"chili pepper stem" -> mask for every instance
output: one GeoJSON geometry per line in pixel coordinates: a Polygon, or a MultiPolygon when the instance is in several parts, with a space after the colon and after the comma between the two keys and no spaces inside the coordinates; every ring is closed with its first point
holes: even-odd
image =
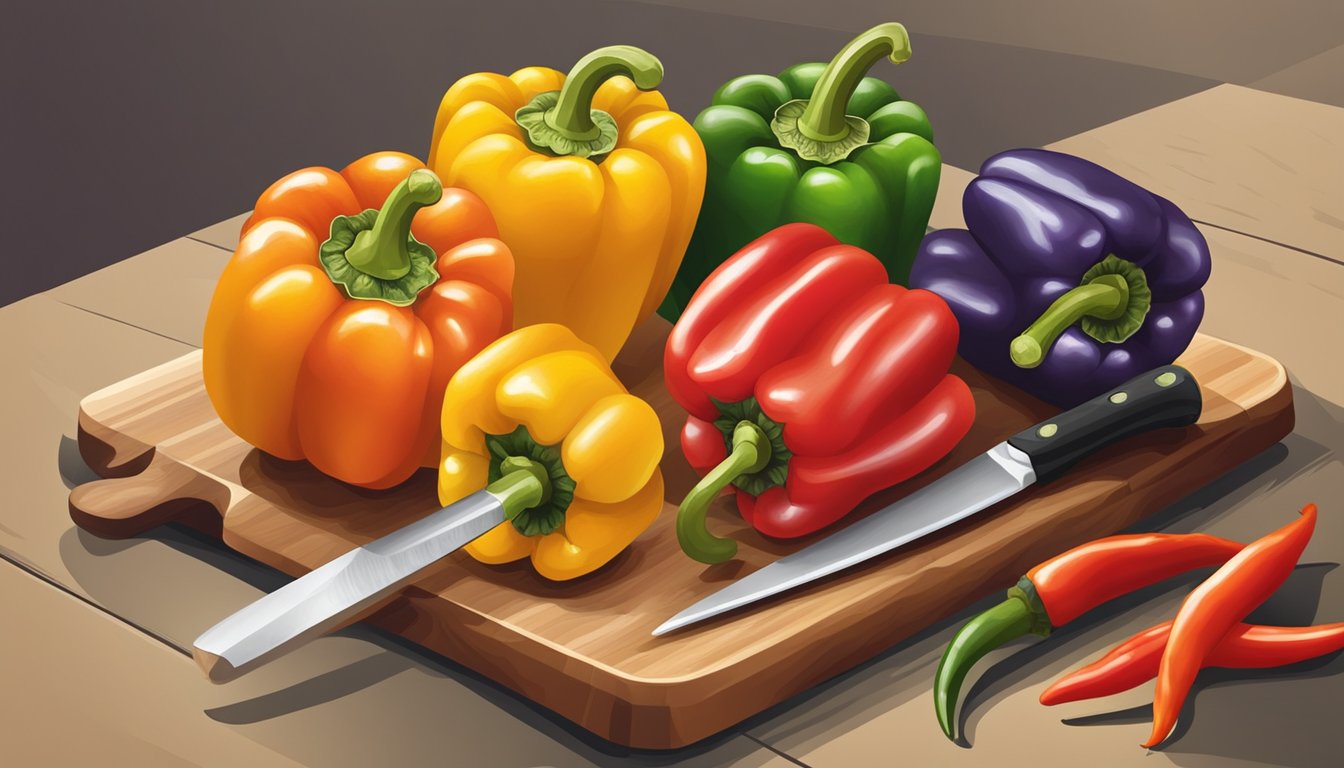
{"type": "Polygon", "coordinates": [[[910,43],[906,29],[900,23],[885,23],[871,28],[851,41],[831,60],[816,84],[805,109],[798,122],[798,129],[808,138],[822,142],[834,142],[845,138],[850,132],[846,111],[849,102],[860,82],[875,63],[885,57],[898,64],[908,60],[911,54],[910,43]]]}
{"type": "Polygon", "coordinates": [[[411,256],[408,248],[412,219],[420,208],[436,203],[442,197],[442,185],[437,175],[427,169],[417,169],[391,191],[379,212],[372,228],[359,232],[345,254],[346,258],[353,267],[369,275],[386,280],[398,280],[411,271],[411,256]]]}
{"type": "Polygon", "coordinates": [[[1114,319],[1122,316],[1129,302],[1129,287],[1124,278],[1116,275],[1101,275],[1090,282],[1068,291],[1053,302],[1047,310],[1020,335],[1011,342],[1010,353],[1014,363],[1023,368],[1034,368],[1043,361],[1046,353],[1062,333],[1085,316],[1092,316],[1104,319],[1114,319]]]}
{"type": "Polygon", "coordinates": [[[726,458],[702,478],[685,498],[679,508],[676,526],[679,541],[683,550],[694,559],[707,564],[715,564],[731,559],[737,553],[737,543],[733,539],[716,537],[707,529],[706,520],[709,504],[720,492],[740,476],[760,471],[768,465],[771,457],[770,441],[761,428],[752,422],[743,420],[735,427],[732,440],[732,450],[726,458]]]}
{"type": "Polygon", "coordinates": [[[539,463],[524,457],[509,457],[501,463],[502,476],[485,489],[499,499],[503,507],[506,519],[511,520],[523,511],[539,506],[547,501],[551,494],[551,484],[546,469],[539,463]]]}
{"type": "Polygon", "coordinates": [[[1014,595],[998,605],[974,617],[957,633],[946,649],[936,672],[934,689],[935,709],[939,724],[947,738],[955,740],[957,730],[955,720],[956,706],[961,687],[970,669],[989,652],[1013,639],[1026,635],[1037,629],[1038,622],[1031,607],[1025,599],[1014,595]]]}

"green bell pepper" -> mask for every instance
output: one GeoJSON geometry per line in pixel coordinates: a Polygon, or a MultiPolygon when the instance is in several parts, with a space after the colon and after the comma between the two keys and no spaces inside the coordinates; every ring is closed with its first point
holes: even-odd
{"type": "Polygon", "coordinates": [[[706,194],[696,228],[674,283],[658,312],[674,322],[704,279],[722,262],[752,240],[784,223],[809,222],[827,229],[841,241],[864,248],[882,260],[892,282],[904,284],[930,216],[940,176],[941,161],[926,114],[915,103],[903,100],[887,82],[864,75],[884,55],[897,64],[910,58],[909,38],[901,23],[886,23],[866,31],[846,45],[829,64],[809,63],[789,67],[776,77],[755,74],[738,77],[723,85],[693,123],[704,144],[708,161],[706,194]]]}

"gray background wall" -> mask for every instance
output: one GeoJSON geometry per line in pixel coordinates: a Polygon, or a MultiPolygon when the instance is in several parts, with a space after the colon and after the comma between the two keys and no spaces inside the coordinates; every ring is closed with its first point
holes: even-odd
{"type": "Polygon", "coordinates": [[[154,0],[124,3],[6,2],[0,22],[0,130],[4,146],[0,305],[40,291],[247,209],[269,181],[309,163],[339,166],[365,152],[385,148],[424,154],[438,98],[459,75],[479,70],[508,71],[533,63],[565,68],[592,47],[619,42],[644,46],[662,58],[668,74],[663,89],[673,107],[693,117],[723,80],[743,72],[773,72],[800,59],[825,60],[855,32],[881,21],[902,20],[912,32],[914,58],[897,69],[884,62],[874,71],[929,111],[946,161],[970,169],[998,149],[1051,142],[1226,80],[1344,106],[1344,3],[1334,0],[1264,3],[1253,0],[964,2],[933,3],[818,0],[566,0],[311,2],[250,0],[210,4],[154,0]]]}

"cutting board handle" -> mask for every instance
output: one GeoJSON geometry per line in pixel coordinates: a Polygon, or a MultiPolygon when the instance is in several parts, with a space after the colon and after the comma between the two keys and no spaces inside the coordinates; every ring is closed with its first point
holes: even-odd
{"type": "Polygon", "coordinates": [[[221,519],[229,504],[230,491],[224,484],[198,472],[156,451],[142,472],[126,477],[103,479],[82,484],[73,489],[69,497],[70,516],[77,525],[103,538],[126,538],[139,535],[158,525],[178,520],[187,521],[193,512],[200,513],[202,504],[207,505],[216,520],[221,519]]]}

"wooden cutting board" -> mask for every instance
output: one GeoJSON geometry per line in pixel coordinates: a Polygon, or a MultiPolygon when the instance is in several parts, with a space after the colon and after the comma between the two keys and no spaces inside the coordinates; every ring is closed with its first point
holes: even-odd
{"type": "MultiPolygon", "coordinates": [[[[920,543],[788,596],[665,638],[651,638],[650,631],[677,610],[816,538],[784,543],[764,539],[742,523],[727,496],[715,503],[710,528],[740,541],[739,560],[708,568],[681,555],[672,524],[677,502],[697,479],[676,448],[684,414],[662,387],[661,360],[668,324],[656,317],[637,330],[615,367],[632,392],[652,402],[663,422],[667,453],[662,465],[669,499],[662,516],[631,548],[598,572],[566,584],[548,583],[523,564],[484,566],[457,552],[368,620],[476,670],[610,741],[635,748],[672,749],[700,740],[852,667],[989,593],[1006,588],[1033,564],[1079,543],[1126,528],[1219,476],[1286,436],[1293,427],[1292,392],[1283,368],[1270,357],[1206,336],[1198,335],[1181,360],[1203,387],[1204,411],[1197,425],[1138,438],[1097,455],[1054,484],[1031,490],[920,543]]],[[[216,417],[203,388],[199,351],[92,394],[81,403],[79,445],[86,462],[105,479],[80,486],[69,497],[74,522],[103,537],[127,537],[172,520],[221,536],[226,546],[295,576],[438,508],[433,473],[426,469],[394,492],[366,492],[329,479],[304,464],[269,458],[237,439],[216,417]]],[[[1056,410],[958,363],[958,370],[976,394],[977,424],[958,449],[923,476],[872,498],[855,515],[862,515],[913,490],[1056,410]]]]}

